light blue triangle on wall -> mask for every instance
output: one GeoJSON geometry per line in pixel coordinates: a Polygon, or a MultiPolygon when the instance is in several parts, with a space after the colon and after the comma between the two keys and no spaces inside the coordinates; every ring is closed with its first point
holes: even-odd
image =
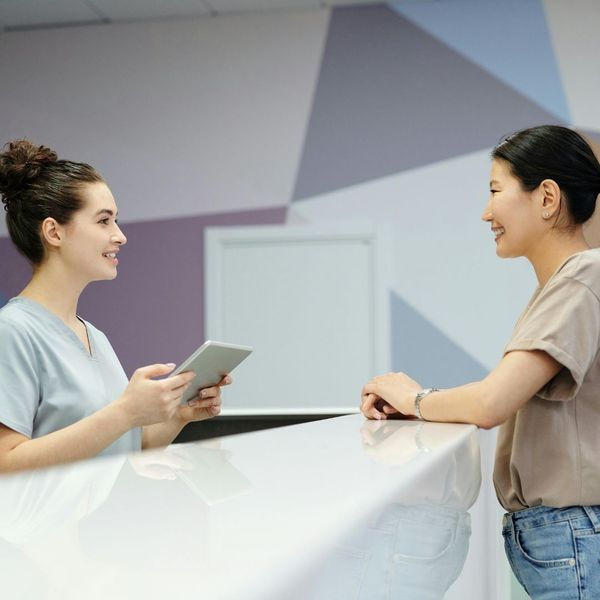
{"type": "Polygon", "coordinates": [[[423,29],[561,119],[566,123],[570,123],[570,113],[563,88],[560,71],[557,64],[542,0],[504,0],[500,2],[489,0],[458,0],[450,2],[390,2],[388,6],[423,29]]]}
{"type": "Polygon", "coordinates": [[[488,371],[485,367],[461,348],[434,325],[396,294],[391,292],[391,311],[392,367],[394,371],[403,371],[425,387],[451,387],[479,380],[486,376],[488,371]]]}
{"type": "Polygon", "coordinates": [[[564,122],[549,111],[419,26],[384,4],[338,7],[332,10],[320,72],[304,140],[293,197],[293,201],[301,201],[321,194],[488,148],[507,133],[534,124],[564,122]]]}

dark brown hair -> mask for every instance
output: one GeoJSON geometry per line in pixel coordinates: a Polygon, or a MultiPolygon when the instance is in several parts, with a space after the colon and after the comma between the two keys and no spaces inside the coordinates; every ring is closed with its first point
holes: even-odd
{"type": "Polygon", "coordinates": [[[58,159],[57,154],[48,147],[35,145],[29,141],[23,139],[8,142],[0,155],[0,194],[6,214],[6,222],[11,239],[19,251],[34,265],[39,265],[44,257],[44,247],[41,239],[40,230],[42,222],[47,218],[54,218],[59,224],[68,224],[74,213],[82,207],[81,188],[88,183],[103,182],[102,178],[94,168],[87,164],[58,159]]]}

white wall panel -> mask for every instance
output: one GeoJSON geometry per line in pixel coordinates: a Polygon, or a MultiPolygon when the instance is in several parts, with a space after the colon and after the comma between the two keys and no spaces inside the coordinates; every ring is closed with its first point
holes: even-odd
{"type": "Polygon", "coordinates": [[[600,94],[600,71],[597,67],[597,58],[600,54],[600,12],[597,0],[577,0],[577,2],[565,2],[561,0],[544,0],[544,6],[556,57],[560,70],[567,99],[572,117],[572,126],[600,130],[600,112],[598,108],[598,98],[600,94]]]}
{"type": "Polygon", "coordinates": [[[362,386],[375,375],[389,371],[390,336],[388,263],[389,251],[385,229],[364,224],[349,226],[338,225],[295,227],[280,226],[207,229],[205,258],[206,330],[209,339],[254,346],[254,353],[235,370],[236,385],[227,391],[222,414],[332,414],[358,411],[362,386]]]}

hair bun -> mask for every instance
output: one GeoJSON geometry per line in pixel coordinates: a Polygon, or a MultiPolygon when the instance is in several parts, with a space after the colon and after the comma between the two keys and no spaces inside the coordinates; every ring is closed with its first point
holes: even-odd
{"type": "Polygon", "coordinates": [[[35,145],[24,139],[12,141],[6,144],[3,151],[0,155],[0,192],[6,210],[8,209],[11,199],[23,189],[27,184],[36,179],[44,166],[50,163],[56,162],[58,158],[56,153],[48,147],[35,145]]]}

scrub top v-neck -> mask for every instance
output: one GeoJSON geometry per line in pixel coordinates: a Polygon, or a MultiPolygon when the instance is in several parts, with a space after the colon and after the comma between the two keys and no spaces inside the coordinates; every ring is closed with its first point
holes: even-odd
{"type": "MultiPolygon", "coordinates": [[[[17,297],[10,300],[0,311],[0,423],[30,438],[37,438],[70,425],[94,413],[119,397],[127,385],[128,379],[114,351],[105,335],[88,322],[80,319],[85,326],[90,346],[89,350],[75,332],[58,317],[36,302],[25,298],[17,297]]],[[[136,428],[124,434],[100,454],[112,454],[141,450],[141,428],[136,428]]]]}

